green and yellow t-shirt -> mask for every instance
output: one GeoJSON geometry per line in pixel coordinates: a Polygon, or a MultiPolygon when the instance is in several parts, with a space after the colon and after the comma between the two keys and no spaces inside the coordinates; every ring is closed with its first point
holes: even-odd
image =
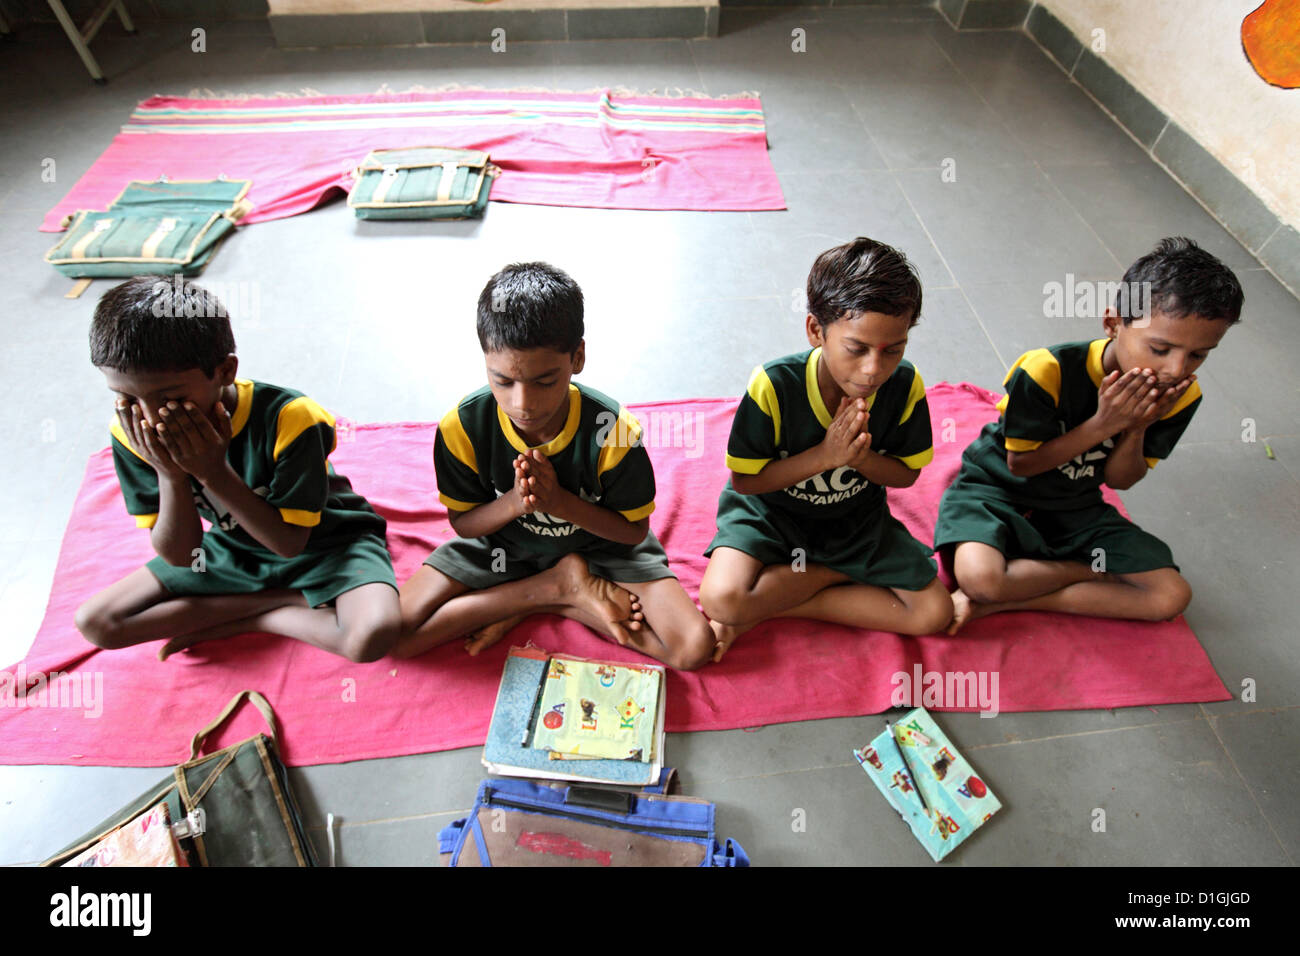
{"type": "MultiPolygon", "coordinates": [[[[232,434],[226,460],[252,491],[277,508],[285,523],[312,528],[305,550],[324,550],[363,533],[371,533],[383,537],[387,524],[328,462],[336,441],[333,416],[300,392],[260,382],[236,379],[237,405],[231,416],[232,434]]],[[[116,419],[111,424],[113,460],[129,514],[135,516],[138,527],[153,528],[158,516],[160,495],[157,473],[133,448],[116,419]]],[[[190,482],[199,514],[212,524],[212,533],[223,533],[232,544],[272,553],[244,529],[193,477],[190,482]]]]}
{"type": "MultiPolygon", "coordinates": [[[[739,474],[758,474],[769,461],[796,455],[821,443],[834,416],[823,401],[816,377],[821,348],[777,359],[753,371],[733,421],[726,456],[727,468],[739,474]]],[[[930,416],[922,377],[905,358],[868,402],[871,449],[899,459],[910,468],[919,470],[933,459],[930,416]]],[[[811,477],[791,487],[756,496],[767,505],[799,516],[816,519],[839,519],[849,515],[866,517],[885,506],[886,491],[846,465],[811,477]]]]}
{"type": "MultiPolygon", "coordinates": [[[[1100,503],[1106,461],[1116,442],[1113,437],[1054,469],[1031,477],[1012,476],[1007,465],[1007,452],[1029,452],[1083,424],[1098,411],[1098,390],[1105,374],[1101,360],[1109,338],[1034,349],[1018,358],[1003,381],[1007,392],[998,404],[1000,419],[987,425],[963,455],[963,466],[959,479],[964,486],[992,485],[1010,492],[1016,501],[1028,508],[1066,510],[1100,503]]],[[[1142,450],[1149,468],[1169,455],[1191,420],[1202,399],[1199,385],[1194,382],[1170,411],[1146,429],[1142,450]]]]}
{"type": "MultiPolygon", "coordinates": [[[[649,456],[642,444],[640,422],[615,401],[593,389],[570,382],[568,414],[560,434],[539,448],[551,463],[561,488],[637,522],[654,511],[655,481],[649,456]]],[[[451,511],[465,512],[511,491],[515,482],[514,460],[529,447],[486,386],[463,398],[440,422],[435,438],[434,459],[439,498],[451,511]]],[[[521,516],[488,537],[494,544],[532,554],[560,554],[611,542],[559,517],[537,512],[521,516]]]]}

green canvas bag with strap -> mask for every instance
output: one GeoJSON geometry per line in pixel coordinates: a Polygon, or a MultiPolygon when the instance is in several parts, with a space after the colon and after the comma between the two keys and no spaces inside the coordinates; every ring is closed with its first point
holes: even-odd
{"type": "Polygon", "coordinates": [[[167,802],[172,821],[183,822],[173,830],[191,865],[218,867],[241,866],[315,866],[317,861],[277,750],[277,728],[271,705],[257,691],[245,690],[235,696],[216,719],[193,736],[189,760],[174,769],[169,777],[44,862],[42,866],[59,866],[112,832],[162,802],[167,802]],[[252,703],[266,720],[271,735],[261,733],[208,755],[198,756],[205,742],[245,701],[252,703]]]}
{"type": "Polygon", "coordinates": [[[201,181],[132,181],[105,211],[80,210],[65,219],[66,233],[43,257],[61,273],[72,278],[125,277],[146,274],[193,276],[200,274],[220,243],[253,207],[244,199],[251,181],[218,179],[201,181]]]}
{"type": "Polygon", "coordinates": [[[355,171],[355,182],[347,202],[359,219],[453,219],[480,218],[488,201],[492,183],[501,170],[489,162],[489,154],[481,151],[429,146],[372,151],[355,171]]]}

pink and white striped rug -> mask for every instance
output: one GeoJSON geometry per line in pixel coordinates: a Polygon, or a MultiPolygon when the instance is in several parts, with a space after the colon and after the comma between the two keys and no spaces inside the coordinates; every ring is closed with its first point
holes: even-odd
{"type": "Polygon", "coordinates": [[[341,96],[280,97],[227,100],[155,96],[139,104],[113,142],[42,223],[42,231],[60,231],[62,218],[79,209],[105,209],[131,180],[232,178],[251,180],[252,211],[245,224],[283,218],[313,209],[333,190],[349,190],[351,172],[371,149],[437,145],[488,151],[502,172],[492,188],[493,201],[625,209],[748,211],[785,209],[784,195],[767,155],[764,113],[759,99],[625,95],[605,90],[578,93],[489,90],[458,90],[341,96]]]}

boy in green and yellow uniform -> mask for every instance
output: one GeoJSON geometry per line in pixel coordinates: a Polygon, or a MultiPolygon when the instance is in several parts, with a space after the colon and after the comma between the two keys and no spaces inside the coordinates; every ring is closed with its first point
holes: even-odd
{"type": "Polygon", "coordinates": [[[1002,610],[1050,610],[1107,617],[1160,620],[1176,617],[1189,604],[1191,592],[1165,543],[1126,519],[1102,500],[1100,485],[1128,489],[1169,455],[1202,401],[1194,373],[1240,315],[1243,298],[1238,280],[1226,266],[1187,239],[1166,239],[1126,271],[1116,307],[1107,310],[1103,323],[1107,337],[1033,350],[1020,357],[1008,373],[998,421],[988,424],[963,455],[961,471],[942,498],[934,544],[950,560],[957,585],[952,634],[969,619],[1002,610]]]}
{"type": "Polygon", "coordinates": [[[542,262],[510,265],[491,278],[478,300],[478,328],[489,384],[463,399],[439,422],[433,457],[439,493],[458,538],[439,546],[401,590],[403,636],[394,653],[405,658],[463,636],[472,655],[492,645],[528,613],[549,612],[571,617],[601,633],[681,670],[705,663],[713,649],[713,633],[668,566],[666,554],[647,523],[656,495],[653,472],[636,419],[605,395],[570,381],[585,365],[582,291],[568,275],[542,262]]]}
{"type": "Polygon", "coordinates": [[[753,372],[733,422],[726,459],[732,477],[719,498],[717,525],[700,591],[702,606],[713,620],[719,660],[739,634],[770,617],[807,617],[866,628],[921,635],[943,628],[953,611],[927,546],[916,540],[889,512],[885,487],[909,487],[933,456],[929,411],[922,378],[903,355],[910,328],[920,316],[921,286],[903,254],[875,240],[862,238],[819,255],[809,276],[806,329],[811,350],[767,363],[753,372]]]}
{"type": "Polygon", "coordinates": [[[118,398],[116,419],[111,425],[113,458],[127,509],[150,534],[157,556],[142,568],[90,599],[77,612],[77,626],[92,643],[113,649],[156,639],[168,639],[159,656],[204,640],[249,631],[279,632],[357,661],[377,660],[389,650],[400,625],[395,580],[385,541],[386,523],[327,461],[335,443],[334,418],[311,399],[287,388],[236,378],[237,362],[228,316],[216,298],[195,285],[145,275],[113,288],[98,303],[91,331],[91,357],[118,398]]]}

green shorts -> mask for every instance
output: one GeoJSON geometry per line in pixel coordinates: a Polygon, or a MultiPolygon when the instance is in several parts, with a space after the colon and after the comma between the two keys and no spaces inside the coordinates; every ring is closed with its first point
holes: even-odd
{"type": "MultiPolygon", "coordinates": [[[[517,549],[508,549],[486,537],[474,538],[455,538],[440,546],[423,562],[473,590],[480,590],[537,574],[554,566],[566,553],[518,553],[517,549]]],[[[614,582],[637,583],[673,577],[664,549],[652,531],[647,530],[646,536],[638,545],[630,546],[609,542],[577,550],[587,561],[592,575],[614,582]]]]}
{"type": "Polygon", "coordinates": [[[940,506],[935,533],[935,548],[971,541],[984,543],[999,550],[1006,558],[1039,558],[1047,560],[1067,560],[1091,564],[1104,556],[1104,571],[1122,574],[1143,572],[1168,567],[1177,568],[1167,544],[1120,515],[1113,506],[1104,502],[1075,509],[1063,510],[1025,509],[997,488],[967,484],[957,481],[945,492],[940,506]]]}
{"type": "Polygon", "coordinates": [[[202,538],[203,562],[179,567],[171,565],[160,557],[153,558],[145,565],[167,591],[175,595],[211,595],[252,593],[281,588],[301,591],[310,608],[330,604],[341,594],[365,584],[382,583],[397,588],[392,562],[384,539],[374,535],[360,535],[338,547],[319,551],[306,551],[293,558],[281,557],[267,550],[254,550],[232,543],[224,536],[208,531],[202,538]]]}
{"type": "Polygon", "coordinates": [[[794,549],[801,548],[808,563],[824,565],[842,573],[858,583],[920,592],[938,575],[931,549],[913,537],[906,528],[883,507],[879,516],[862,525],[849,522],[814,522],[795,518],[782,511],[767,506],[757,495],[742,495],[727,486],[719,498],[716,533],[705,554],[710,556],[717,547],[729,547],[750,555],[766,565],[789,564],[794,560],[794,549]]]}

